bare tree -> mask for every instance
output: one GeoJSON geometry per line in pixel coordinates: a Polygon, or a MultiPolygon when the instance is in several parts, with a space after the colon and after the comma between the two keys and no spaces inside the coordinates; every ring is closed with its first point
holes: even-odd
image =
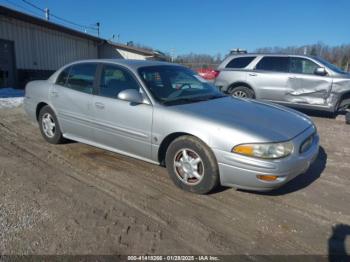
{"type": "Polygon", "coordinates": [[[255,49],[257,53],[277,53],[300,54],[304,54],[304,50],[307,50],[307,55],[318,56],[327,60],[348,71],[349,71],[350,55],[350,44],[345,44],[337,46],[330,46],[325,44],[321,42],[317,42],[319,43],[308,45],[299,46],[279,47],[267,47],[255,49]]]}

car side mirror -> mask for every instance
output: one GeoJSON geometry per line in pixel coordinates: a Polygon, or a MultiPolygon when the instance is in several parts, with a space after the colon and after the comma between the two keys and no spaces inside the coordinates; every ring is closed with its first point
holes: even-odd
{"type": "Polygon", "coordinates": [[[141,104],[145,102],[145,100],[143,96],[138,90],[132,89],[128,89],[121,91],[118,95],[118,99],[124,100],[127,101],[138,104],[141,104]]]}
{"type": "Polygon", "coordinates": [[[327,72],[325,68],[323,67],[319,67],[315,69],[314,74],[316,75],[323,76],[327,75],[327,72]]]}

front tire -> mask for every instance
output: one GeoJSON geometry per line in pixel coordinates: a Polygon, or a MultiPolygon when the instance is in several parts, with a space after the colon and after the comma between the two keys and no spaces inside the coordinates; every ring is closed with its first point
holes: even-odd
{"type": "Polygon", "coordinates": [[[228,89],[228,94],[229,94],[234,97],[245,98],[250,98],[250,99],[255,97],[254,91],[251,89],[245,86],[238,86],[236,87],[232,87],[228,89]]]}
{"type": "Polygon", "coordinates": [[[53,110],[48,106],[45,106],[40,110],[38,119],[39,125],[40,130],[42,135],[46,141],[52,144],[60,144],[66,141],[63,137],[57,118],[53,110]]]}
{"type": "Polygon", "coordinates": [[[350,124],[350,111],[347,111],[347,112],[345,116],[345,120],[346,124],[350,124]]]}
{"type": "Polygon", "coordinates": [[[199,194],[207,194],[219,185],[219,171],[216,159],[214,155],[207,145],[198,139],[192,136],[181,136],[173,141],[168,148],[166,155],[166,166],[168,173],[174,184],[183,190],[199,194]]]}

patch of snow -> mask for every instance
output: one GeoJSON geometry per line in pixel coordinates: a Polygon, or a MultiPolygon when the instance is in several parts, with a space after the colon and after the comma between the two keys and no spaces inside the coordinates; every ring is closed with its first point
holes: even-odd
{"type": "Polygon", "coordinates": [[[24,90],[17,89],[11,88],[0,88],[0,109],[7,108],[12,108],[20,106],[23,102],[24,94],[24,90]]]}
{"type": "Polygon", "coordinates": [[[23,97],[13,97],[9,98],[0,98],[0,109],[7,108],[13,108],[21,106],[23,103],[23,97]]]}

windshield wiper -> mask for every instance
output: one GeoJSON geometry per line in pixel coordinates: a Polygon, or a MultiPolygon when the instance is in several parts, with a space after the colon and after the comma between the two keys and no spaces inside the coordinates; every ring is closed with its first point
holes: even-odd
{"type": "Polygon", "coordinates": [[[163,104],[168,105],[176,104],[181,103],[188,103],[195,102],[199,102],[202,100],[198,100],[194,98],[178,98],[180,99],[167,100],[163,102],[163,104]]]}
{"type": "Polygon", "coordinates": [[[198,97],[185,98],[181,98],[172,100],[164,101],[163,104],[168,105],[170,105],[180,103],[189,103],[205,101],[226,97],[225,95],[212,95],[208,96],[198,97]]]}
{"type": "Polygon", "coordinates": [[[195,98],[199,101],[205,101],[215,99],[226,97],[225,95],[211,95],[209,96],[195,98]]]}

